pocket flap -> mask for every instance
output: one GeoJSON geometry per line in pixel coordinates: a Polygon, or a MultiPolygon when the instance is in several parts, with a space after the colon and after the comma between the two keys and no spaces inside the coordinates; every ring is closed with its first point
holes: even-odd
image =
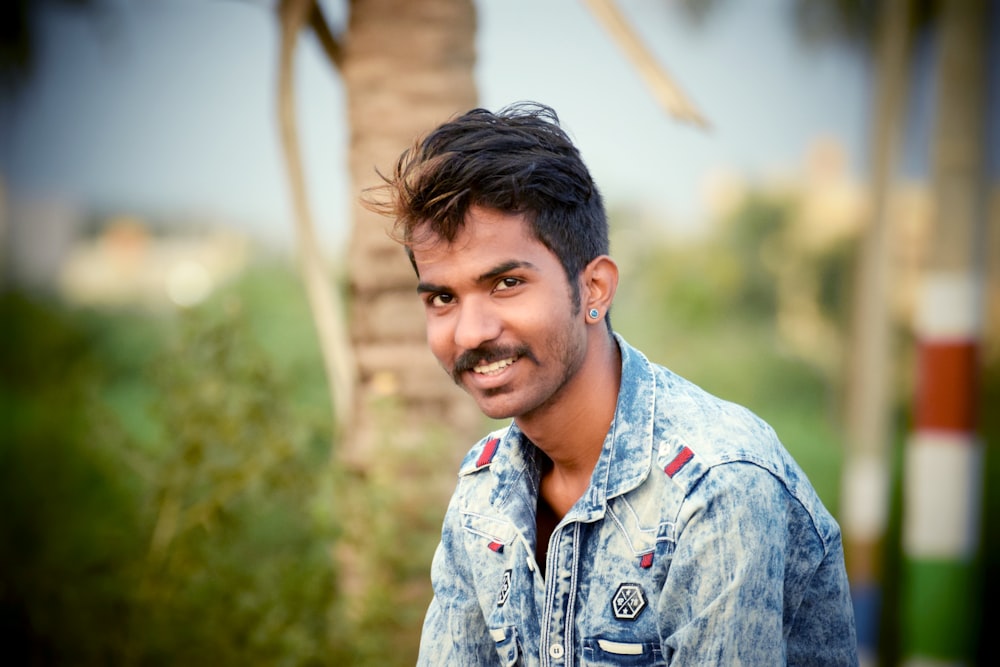
{"type": "Polygon", "coordinates": [[[516,537],[516,531],[513,525],[505,519],[498,517],[493,517],[471,512],[462,512],[462,527],[467,531],[484,538],[489,542],[504,545],[510,545],[516,537]]]}

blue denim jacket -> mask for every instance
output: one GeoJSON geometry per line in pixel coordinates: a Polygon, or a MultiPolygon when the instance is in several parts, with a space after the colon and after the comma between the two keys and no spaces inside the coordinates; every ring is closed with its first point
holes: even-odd
{"type": "Polygon", "coordinates": [[[544,578],[535,562],[535,517],[538,489],[537,450],[514,424],[485,438],[465,457],[431,570],[435,595],[424,622],[418,665],[857,665],[856,637],[839,527],[771,428],[747,410],[714,397],[666,369],[653,364],[619,337],[623,368],[616,414],[587,491],[558,524],[550,539],[544,578]]]}

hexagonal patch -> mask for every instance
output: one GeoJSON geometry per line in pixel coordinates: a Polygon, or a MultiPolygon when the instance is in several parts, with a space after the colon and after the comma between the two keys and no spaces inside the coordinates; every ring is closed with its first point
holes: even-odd
{"type": "Polygon", "coordinates": [[[513,570],[509,569],[504,572],[496,603],[498,607],[502,607],[507,601],[509,597],[511,585],[512,571],[513,570]]]}
{"type": "Polygon", "coordinates": [[[647,607],[647,599],[642,587],[637,584],[629,583],[623,583],[618,588],[612,599],[612,609],[615,618],[619,620],[633,620],[647,607]]]}

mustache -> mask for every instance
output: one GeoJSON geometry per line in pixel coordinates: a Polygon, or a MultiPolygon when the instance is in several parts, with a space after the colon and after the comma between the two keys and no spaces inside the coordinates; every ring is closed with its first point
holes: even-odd
{"type": "Polygon", "coordinates": [[[509,358],[521,357],[534,358],[529,348],[525,345],[518,346],[483,346],[463,352],[457,359],[453,368],[452,375],[457,380],[461,373],[471,370],[477,366],[509,358]]]}

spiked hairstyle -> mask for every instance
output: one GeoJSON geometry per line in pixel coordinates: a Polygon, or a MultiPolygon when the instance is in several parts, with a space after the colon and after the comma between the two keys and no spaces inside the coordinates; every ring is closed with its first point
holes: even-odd
{"type": "Polygon", "coordinates": [[[406,247],[412,261],[410,247],[418,228],[451,243],[465,224],[466,214],[472,205],[525,216],[536,238],[559,258],[572,287],[575,308],[580,306],[578,278],[583,268],[595,257],[609,252],[607,217],[601,196],[579,152],[561,126],[555,110],[534,102],[520,102],[494,113],[478,107],[437,127],[401,155],[390,176],[381,175],[384,183],[365,192],[366,207],[395,219],[393,236],[406,247]]]}

